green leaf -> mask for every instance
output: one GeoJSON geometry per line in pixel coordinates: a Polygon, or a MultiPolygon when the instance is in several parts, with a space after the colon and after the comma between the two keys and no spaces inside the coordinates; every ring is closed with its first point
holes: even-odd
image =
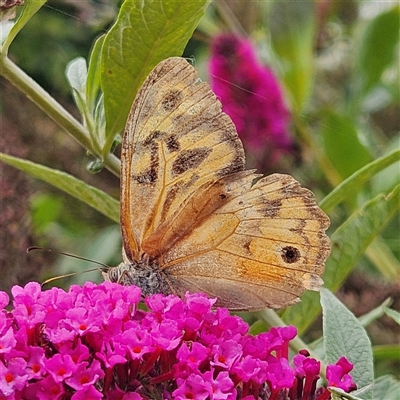
{"type": "MultiPolygon", "coordinates": [[[[344,355],[354,366],[351,374],[356,383],[358,388],[363,388],[372,385],[374,379],[373,364],[373,355],[370,341],[364,329],[353,314],[328,290],[323,288],[321,291],[321,303],[323,311],[323,332],[326,360],[326,364],[334,364],[344,355]]],[[[372,399],[372,388],[363,392],[363,399],[372,399]]]]}
{"type": "MultiPolygon", "coordinates": [[[[10,32],[14,25],[14,22],[10,20],[2,20],[0,19],[0,54],[3,52],[2,45],[7,38],[10,32]]],[[[1,11],[0,13],[0,17],[1,19],[1,11]]]]}
{"type": "Polygon", "coordinates": [[[103,35],[96,40],[96,41],[91,52],[88,69],[86,85],[86,97],[87,105],[91,113],[94,114],[101,87],[101,62],[102,48],[105,37],[105,35],[103,35]]]}
{"type": "Polygon", "coordinates": [[[26,24],[32,17],[42,6],[47,0],[25,0],[24,7],[16,22],[10,31],[2,47],[1,51],[5,56],[7,53],[10,45],[16,36],[19,32],[26,24]]]}
{"type": "Polygon", "coordinates": [[[360,257],[368,246],[400,208],[400,184],[395,187],[393,191],[387,195],[381,194],[367,202],[362,208],[351,215],[349,219],[342,224],[334,233],[331,238],[332,248],[332,252],[326,264],[326,270],[323,276],[325,286],[333,290],[338,289],[341,284],[350,272],[360,257]]]}
{"type": "Polygon", "coordinates": [[[379,82],[383,72],[392,62],[396,60],[396,49],[399,41],[400,15],[400,7],[397,5],[388,11],[381,13],[369,23],[364,32],[359,48],[357,64],[357,75],[354,79],[358,80],[359,90],[359,94],[362,95],[366,93],[379,82]]]}
{"type": "Polygon", "coordinates": [[[73,60],[67,65],[66,73],[68,80],[72,89],[75,102],[83,117],[84,123],[89,132],[92,144],[99,154],[101,154],[105,139],[104,118],[104,112],[103,95],[96,99],[100,89],[100,51],[102,41],[98,40],[93,50],[96,54],[92,53],[90,71],[87,70],[86,60],[80,57],[73,60]],[[89,90],[88,85],[92,85],[89,90]],[[94,71],[97,66],[98,70],[94,71]],[[87,96],[91,96],[90,100],[87,96]]]}
{"type": "MultiPolygon", "coordinates": [[[[101,95],[98,100],[95,107],[94,114],[94,119],[95,125],[93,135],[95,135],[96,141],[103,148],[105,141],[105,131],[106,123],[105,118],[104,101],[104,97],[105,96],[101,95]]],[[[111,147],[110,151],[112,152],[116,150],[111,147]]]]}
{"type": "Polygon", "coordinates": [[[71,86],[75,102],[85,121],[87,127],[89,131],[92,124],[88,123],[91,119],[87,109],[86,92],[86,84],[87,72],[86,61],[83,57],[79,57],[69,62],[66,68],[66,76],[70,85],[71,86]]]}
{"type": "Polygon", "coordinates": [[[304,109],[310,96],[314,77],[314,62],[313,58],[314,40],[315,18],[315,6],[314,2],[308,1],[299,1],[293,2],[279,1],[275,1],[271,8],[268,22],[268,26],[271,32],[271,38],[273,47],[278,56],[283,76],[283,80],[291,95],[293,108],[299,112],[304,109]]]}
{"type": "Polygon", "coordinates": [[[105,113],[106,117],[107,142],[104,150],[108,152],[116,133],[120,132],[124,127],[128,114],[138,90],[145,78],[157,63],[170,56],[181,55],[186,45],[205,10],[208,0],[186,1],[167,0],[161,1],[149,1],[125,0],[121,8],[117,21],[107,34],[104,41],[102,57],[102,87],[104,94],[105,113]]]}
{"type": "Polygon", "coordinates": [[[67,66],[66,71],[66,75],[68,80],[71,87],[77,91],[83,94],[85,99],[85,92],[87,75],[87,71],[86,60],[82,57],[78,57],[70,62],[67,66]]]}
{"type": "Polygon", "coordinates": [[[339,185],[328,195],[321,201],[320,206],[325,212],[328,212],[341,202],[354,196],[364,184],[370,180],[375,175],[390,165],[400,160],[400,150],[398,149],[388,154],[381,157],[364,166],[345,180],[339,185]]]}
{"type": "Polygon", "coordinates": [[[119,205],[118,201],[102,191],[62,171],[52,169],[48,167],[2,153],[0,153],[0,160],[25,172],[36,178],[40,179],[58,188],[82,201],[95,209],[115,222],[119,222],[119,205]]]}
{"type": "MultiPolygon", "coordinates": [[[[380,194],[366,203],[363,207],[352,214],[334,233],[331,237],[332,248],[332,252],[326,263],[325,273],[323,274],[324,286],[333,291],[337,290],[350,272],[367,247],[400,208],[400,184],[388,194],[380,194]]],[[[307,292],[302,297],[301,303],[288,307],[283,316],[284,321],[289,324],[293,324],[297,327],[300,335],[307,328],[320,311],[318,304],[318,293],[312,292],[307,292]]]]}
{"type": "Polygon", "coordinates": [[[329,158],[332,164],[342,177],[346,178],[355,172],[359,169],[372,161],[372,156],[365,146],[361,142],[359,138],[352,119],[336,113],[332,111],[326,111],[323,116],[321,124],[322,124],[321,134],[323,138],[325,153],[329,158]]]}
{"type": "Polygon", "coordinates": [[[400,386],[400,382],[391,376],[385,375],[377,378],[374,384],[374,399],[391,400],[399,400],[400,386]]]}

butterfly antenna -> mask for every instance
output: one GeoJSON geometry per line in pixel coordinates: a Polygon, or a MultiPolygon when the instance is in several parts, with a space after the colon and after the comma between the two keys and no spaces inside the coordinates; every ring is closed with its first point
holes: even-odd
{"type": "MultiPolygon", "coordinates": [[[[32,246],[27,248],[26,252],[29,253],[32,251],[38,250],[50,252],[66,256],[85,261],[97,264],[101,266],[100,270],[107,270],[111,268],[111,267],[101,262],[88,259],[88,258],[83,257],[68,253],[58,251],[54,251],[50,248],[46,249],[36,246],[32,246]]],[[[53,281],[64,278],[72,276],[78,275],[77,271],[72,273],[66,274],[54,277],[48,279],[42,283],[42,287],[53,281]]],[[[90,272],[97,271],[100,269],[98,268],[93,268],[80,272],[81,273],[85,273],[90,272]]]]}

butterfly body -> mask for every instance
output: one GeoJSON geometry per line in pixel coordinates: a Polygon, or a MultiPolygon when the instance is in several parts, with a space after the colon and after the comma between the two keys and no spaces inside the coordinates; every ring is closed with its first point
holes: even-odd
{"type": "Polygon", "coordinates": [[[140,287],[144,296],[151,295],[157,293],[169,294],[168,286],[162,272],[159,269],[157,260],[150,260],[148,255],[138,262],[122,262],[117,266],[110,269],[106,276],[107,280],[119,283],[126,286],[130,286],[134,285],[140,287]]]}
{"type": "Polygon", "coordinates": [[[174,57],[158,64],[145,81],[138,93],[130,113],[124,135],[121,158],[121,225],[124,249],[123,254],[124,262],[109,271],[104,278],[127,285],[134,284],[140,286],[145,294],[160,293],[184,296],[185,292],[203,292],[218,298],[217,305],[236,310],[255,310],[267,307],[281,307],[296,302],[306,289],[318,290],[322,283],[321,276],[330,248],[329,240],[325,233],[330,221],[317,205],[312,193],[288,175],[275,174],[264,177],[244,168],[244,151],[233,124],[229,117],[221,111],[221,105],[206,83],[199,82],[196,70],[183,59],[174,57]]]}

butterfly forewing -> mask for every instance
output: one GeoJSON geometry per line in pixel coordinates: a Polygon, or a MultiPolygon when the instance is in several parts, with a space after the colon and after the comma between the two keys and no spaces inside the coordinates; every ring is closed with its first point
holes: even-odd
{"type": "Polygon", "coordinates": [[[162,62],[151,72],[138,93],[129,116],[124,138],[121,160],[122,164],[121,177],[121,223],[123,231],[124,244],[128,257],[137,258],[143,241],[156,230],[162,222],[171,218],[190,197],[195,192],[203,185],[220,177],[244,169],[244,155],[243,148],[232,122],[221,110],[221,105],[206,83],[200,82],[196,70],[182,58],[170,58],[162,62]],[[134,241],[135,252],[129,249],[134,241]]]}

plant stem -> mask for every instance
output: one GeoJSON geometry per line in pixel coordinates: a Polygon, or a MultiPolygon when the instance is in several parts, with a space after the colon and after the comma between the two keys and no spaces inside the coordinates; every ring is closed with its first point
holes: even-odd
{"type": "Polygon", "coordinates": [[[93,146],[89,134],[86,128],[80,123],[69,113],[51,96],[29,76],[7,57],[0,57],[0,74],[8,80],[23,93],[29,98],[61,127],[64,129],[85,148],[94,155],[103,160],[105,167],[113,173],[118,176],[119,174],[120,163],[118,158],[112,154],[108,154],[104,160],[101,155],[93,146]]]}
{"type": "Polygon", "coordinates": [[[312,152],[329,182],[333,187],[339,185],[343,180],[339,174],[336,169],[330,161],[321,151],[312,139],[310,128],[306,126],[300,116],[293,115],[294,123],[298,133],[306,148],[311,149],[312,152]]]}

